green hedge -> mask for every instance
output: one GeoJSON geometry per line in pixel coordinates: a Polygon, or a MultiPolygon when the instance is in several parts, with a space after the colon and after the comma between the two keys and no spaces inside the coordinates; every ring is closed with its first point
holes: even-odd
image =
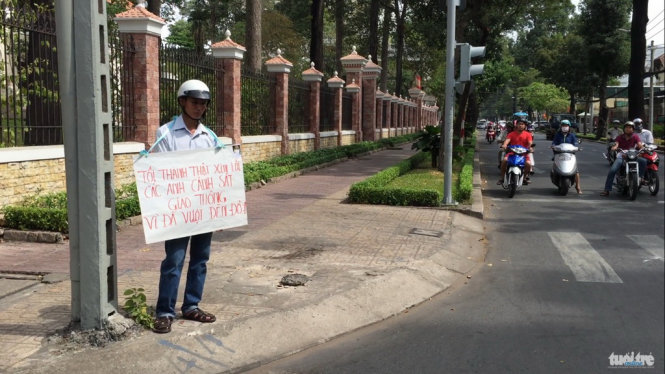
{"type": "Polygon", "coordinates": [[[465,202],[471,200],[471,194],[473,190],[473,166],[475,151],[474,147],[469,147],[467,151],[463,160],[463,164],[462,169],[459,176],[459,184],[454,199],[459,202],[465,202]]]}
{"type": "Polygon", "coordinates": [[[384,187],[389,183],[396,178],[412,169],[418,164],[424,160],[429,158],[429,153],[425,152],[420,152],[395,166],[385,169],[374,175],[362,181],[352,185],[349,192],[349,201],[356,203],[379,204],[389,205],[408,206],[439,206],[442,196],[438,191],[430,190],[416,190],[384,187]]]}
{"type": "MultiPolygon", "coordinates": [[[[416,134],[409,134],[387,139],[382,139],[376,142],[363,142],[345,146],[308,152],[302,152],[290,155],[279,156],[270,160],[248,163],[243,166],[245,182],[246,185],[263,180],[268,181],[273,178],[287,174],[291,172],[345,158],[354,157],[375,150],[407,142],[415,138],[416,134]]],[[[44,230],[49,231],[68,232],[67,211],[67,196],[65,191],[27,198],[20,206],[8,206],[3,208],[5,227],[23,230],[44,230]]],[[[115,205],[116,219],[121,220],[141,214],[139,201],[136,189],[136,184],[132,183],[114,190],[116,198],[115,205]]]]}

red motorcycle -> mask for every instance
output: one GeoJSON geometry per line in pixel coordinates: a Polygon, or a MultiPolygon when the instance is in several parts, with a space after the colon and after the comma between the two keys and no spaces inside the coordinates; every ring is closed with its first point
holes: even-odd
{"type": "Polygon", "coordinates": [[[657,152],[656,153],[657,145],[649,144],[644,146],[640,152],[640,157],[644,158],[647,162],[647,165],[644,177],[645,181],[645,184],[648,188],[651,195],[654,196],[658,193],[659,187],[659,174],[658,176],[659,158],[657,152]]]}
{"type": "Polygon", "coordinates": [[[489,144],[492,144],[494,141],[496,137],[496,133],[494,129],[493,128],[489,128],[486,132],[486,139],[489,144]]]}

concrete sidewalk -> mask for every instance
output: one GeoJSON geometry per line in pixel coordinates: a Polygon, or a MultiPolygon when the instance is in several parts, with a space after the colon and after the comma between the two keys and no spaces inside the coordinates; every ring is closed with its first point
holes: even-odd
{"type": "MultiPolygon", "coordinates": [[[[217,315],[217,322],[205,325],[177,318],[170,334],[159,335],[146,330],[134,338],[108,344],[105,348],[90,348],[67,351],[61,344],[49,343],[45,337],[68,325],[70,318],[70,283],[68,277],[68,243],[46,244],[8,241],[0,244],[0,372],[21,373],[110,373],[127,372],[162,373],[202,372],[207,373],[238,372],[326,341],[336,336],[394,315],[439,293],[474,269],[485,258],[479,173],[474,174],[474,205],[456,210],[345,204],[349,186],[414,154],[407,144],[400,149],[384,150],[273,183],[247,193],[249,226],[214,233],[205,291],[201,307],[217,315]],[[283,287],[278,284],[283,276],[297,273],[310,278],[304,287],[283,287]],[[45,283],[34,280],[45,274],[45,283]]],[[[121,228],[117,235],[119,303],[124,303],[123,290],[134,287],[145,288],[149,306],[155,303],[163,244],[145,245],[141,225],[121,228]]]]}

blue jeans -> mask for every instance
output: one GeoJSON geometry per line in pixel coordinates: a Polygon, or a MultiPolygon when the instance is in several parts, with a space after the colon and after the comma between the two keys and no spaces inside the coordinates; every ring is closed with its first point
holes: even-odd
{"type": "MultiPolygon", "coordinates": [[[[605,186],[604,191],[611,191],[612,189],[613,181],[618,170],[622,167],[623,163],[622,158],[618,157],[617,158],[612,165],[608,173],[607,178],[605,182],[605,186]]],[[[644,177],[646,169],[646,161],[643,157],[638,157],[637,159],[639,167],[639,177],[642,178],[644,177]]]]}
{"type": "Polygon", "coordinates": [[[197,308],[202,296],[207,270],[206,264],[210,256],[210,252],[212,233],[206,233],[197,235],[169,240],[165,242],[166,258],[162,261],[160,270],[159,293],[156,309],[156,317],[170,316],[175,319],[175,307],[179,284],[188,244],[191,238],[190,257],[183,303],[180,311],[184,313],[197,308]]]}

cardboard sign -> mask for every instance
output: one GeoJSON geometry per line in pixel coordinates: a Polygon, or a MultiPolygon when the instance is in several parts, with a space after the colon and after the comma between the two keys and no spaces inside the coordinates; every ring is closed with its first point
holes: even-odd
{"type": "Polygon", "coordinates": [[[221,149],[202,149],[187,151],[152,153],[146,156],[134,156],[134,171],[142,215],[144,232],[146,243],[150,243],[240,226],[247,225],[247,216],[242,158],[229,147],[221,149]]]}

